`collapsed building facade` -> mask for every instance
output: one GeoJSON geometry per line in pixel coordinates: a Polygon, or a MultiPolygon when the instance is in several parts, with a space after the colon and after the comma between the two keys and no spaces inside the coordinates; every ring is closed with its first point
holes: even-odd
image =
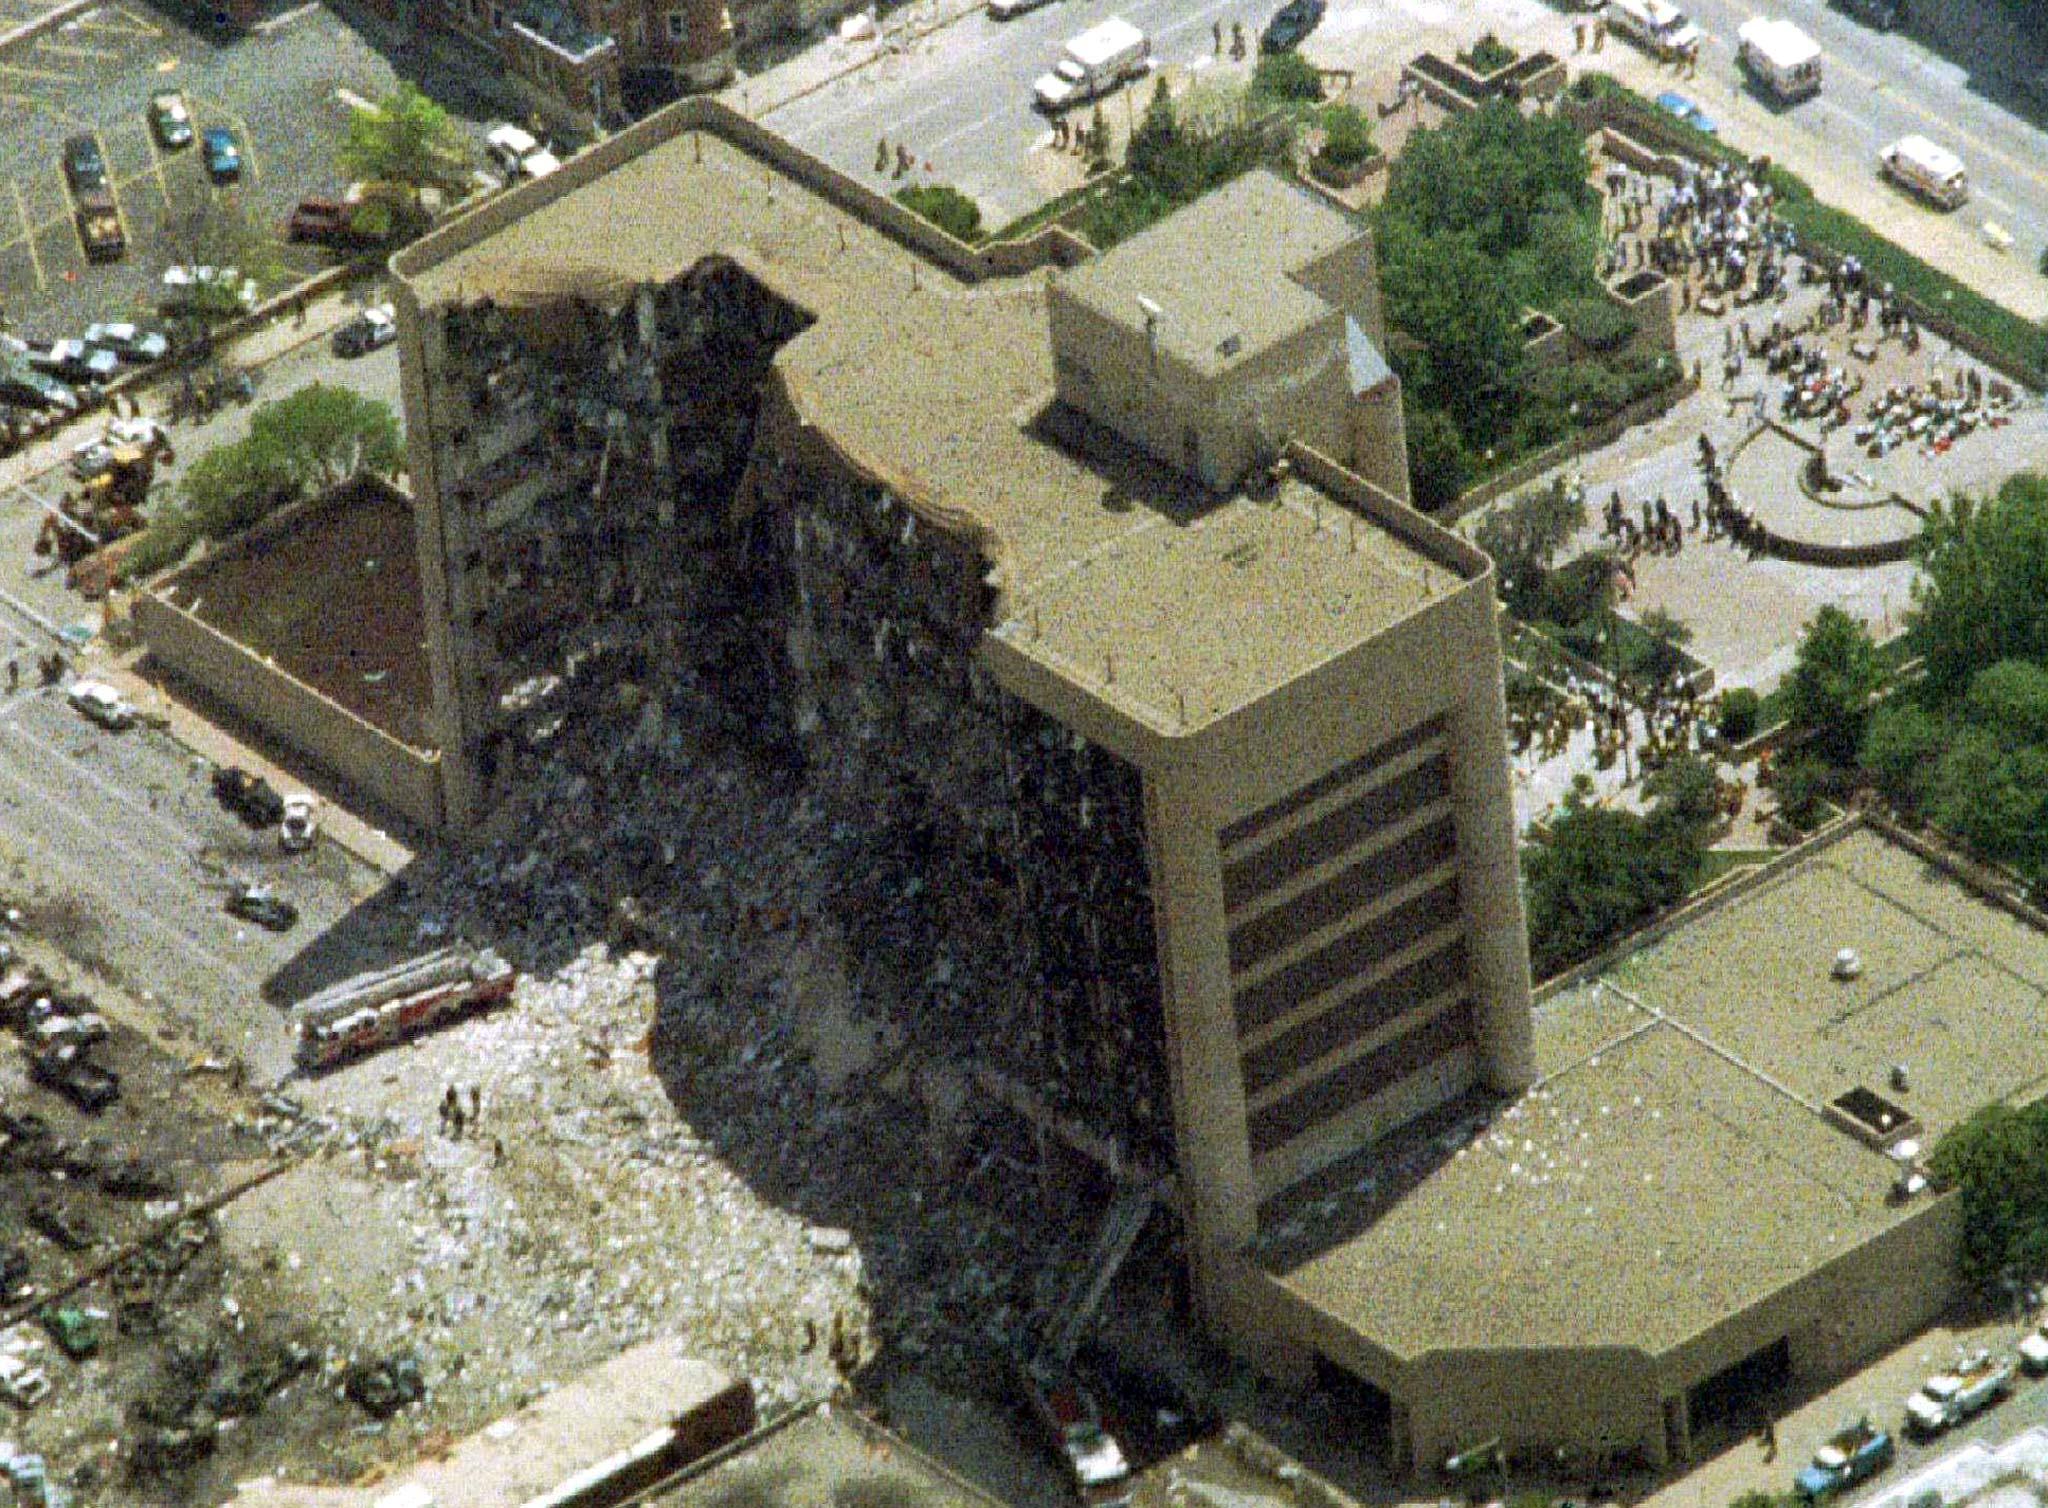
{"type": "Polygon", "coordinates": [[[548,179],[485,203],[395,259],[404,391],[447,826],[462,831],[528,768],[563,721],[629,682],[643,696],[718,701],[755,748],[810,779],[847,847],[841,919],[860,951],[854,991],[901,1022],[971,1013],[982,1081],[1066,1128],[1121,1181],[1170,1186],[1203,1314],[1247,1354],[1293,1352],[1251,1247],[1273,1202],[1342,1158],[1474,1089],[1518,1090],[1531,1075],[1527,968],[1504,745],[1499,643],[1486,558],[1406,506],[1398,386],[1385,363],[1370,238],[1348,217],[1268,173],[1249,176],[1100,259],[1057,232],[977,254],[714,102],[694,99],[597,146],[548,179]]]}

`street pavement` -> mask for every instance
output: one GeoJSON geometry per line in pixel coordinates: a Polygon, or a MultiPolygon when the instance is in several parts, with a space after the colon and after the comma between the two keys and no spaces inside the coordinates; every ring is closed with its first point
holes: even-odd
{"type": "Polygon", "coordinates": [[[217,1054],[243,1054],[256,1077],[273,1080],[289,1068],[289,1041],[278,1006],[263,1000],[264,984],[278,969],[375,889],[382,878],[330,841],[301,856],[282,853],[274,830],[252,831],[223,810],[212,796],[203,763],[164,733],[142,725],[115,734],[88,723],[67,704],[60,689],[27,688],[0,696],[0,856],[12,902],[30,911],[34,930],[115,980],[217,1054]],[[279,935],[228,916],[222,907],[233,883],[243,878],[273,883],[301,909],[297,927],[279,935]]]}
{"type": "MultiPolygon", "coordinates": [[[[1735,31],[1754,11],[1748,0],[1693,0],[1688,6],[1708,38],[1697,77],[1679,80],[1617,37],[1597,56],[1570,56],[1573,66],[1606,68],[1653,95],[1672,88],[1694,97],[1744,149],[1775,155],[1809,178],[1825,199],[1859,215],[1920,255],[2026,315],[2048,315],[2048,283],[2034,266],[2048,240],[2048,133],[2013,109],[2015,91],[1996,83],[1981,53],[1999,56],[2000,77],[2040,67],[2015,38],[1994,28],[1995,0],[1964,0],[1936,8],[1941,51],[1909,35],[1876,33],[1818,0],[1784,0],[1773,9],[1808,29],[1824,47],[1827,84],[1819,99],[1778,111],[1751,92],[1735,61],[1735,31]],[[1879,181],[1874,160],[1880,146],[1917,130],[1961,154],[1979,188],[1972,203],[1947,216],[1879,181]],[[2015,239],[2011,250],[1997,251],[1984,238],[1987,219],[2015,239]]],[[[877,142],[904,143],[916,160],[916,180],[948,182],[978,200],[988,223],[998,226],[1052,198],[1071,178],[1051,168],[1051,125],[1030,106],[1029,83],[1055,59],[1066,38],[1115,13],[1148,30],[1158,61],[1177,82],[1248,67],[1213,58],[1212,22],[1242,21],[1253,44],[1270,8],[1247,0],[1058,0],[1003,23],[964,0],[930,0],[907,16],[900,13],[871,41],[832,38],[729,89],[727,98],[833,165],[887,193],[901,182],[875,170],[877,142]]],[[[1572,16],[1538,0],[1339,0],[1302,51],[1319,66],[1352,71],[1359,103],[1391,99],[1401,64],[1422,48],[1459,49],[1489,29],[1520,48],[1572,53],[1572,16]]],[[[1142,84],[1105,105],[1113,116],[1143,109],[1150,87],[1142,84]]]]}

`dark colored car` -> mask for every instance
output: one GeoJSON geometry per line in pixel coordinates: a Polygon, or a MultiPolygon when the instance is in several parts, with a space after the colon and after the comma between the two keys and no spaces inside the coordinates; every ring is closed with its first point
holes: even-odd
{"type": "Polygon", "coordinates": [[[1907,0],[1832,0],[1837,8],[1881,31],[1888,31],[1906,26],[1909,19],[1907,0]]]}
{"type": "Polygon", "coordinates": [[[1261,36],[1260,47],[1262,52],[1275,53],[1293,50],[1314,31],[1326,14],[1327,0],[1288,0],[1271,19],[1261,36]]]}
{"type": "Polygon", "coordinates": [[[217,181],[239,178],[243,166],[239,146],[231,130],[224,126],[209,126],[201,134],[202,151],[208,173],[217,181]]]}
{"type": "Polygon", "coordinates": [[[273,931],[281,932],[289,930],[299,920],[296,905],[276,894],[269,886],[249,884],[240,887],[229,896],[226,907],[229,914],[273,931]]]}
{"type": "Polygon", "coordinates": [[[264,777],[233,766],[217,766],[212,775],[213,790],[220,803],[251,827],[262,828],[276,825],[283,818],[285,807],[283,798],[264,777]]]}
{"type": "Polygon", "coordinates": [[[119,1097],[119,1080],[112,1072],[92,1061],[86,1048],[67,1042],[34,1054],[30,1058],[31,1076],[38,1082],[58,1091],[84,1111],[95,1114],[119,1097]]]}
{"type": "Polygon", "coordinates": [[[106,163],[96,137],[90,133],[80,133],[67,138],[63,145],[63,166],[69,184],[75,194],[106,190],[108,184],[106,163]]]}

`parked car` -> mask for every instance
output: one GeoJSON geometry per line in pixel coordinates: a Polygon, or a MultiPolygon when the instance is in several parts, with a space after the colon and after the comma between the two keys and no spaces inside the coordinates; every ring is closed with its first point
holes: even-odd
{"type": "Polygon", "coordinates": [[[988,0],[987,10],[991,17],[998,19],[1009,19],[1045,4],[1049,0],[988,0]]]}
{"type": "Polygon", "coordinates": [[[113,352],[90,346],[79,340],[59,340],[44,348],[30,348],[27,359],[31,367],[53,377],[75,384],[105,382],[118,374],[120,361],[113,352]]]}
{"type": "Polygon", "coordinates": [[[203,302],[211,302],[210,290],[223,289],[213,307],[227,306],[243,310],[252,309],[258,296],[254,279],[244,278],[238,268],[182,265],[170,266],[163,275],[159,306],[167,315],[199,308],[203,302]]]}
{"type": "Polygon", "coordinates": [[[1665,91],[1656,97],[1656,104],[1682,122],[1705,134],[1712,135],[1717,134],[1717,124],[1696,104],[1687,97],[1674,91],[1665,91]]]}
{"type": "Polygon", "coordinates": [[[159,144],[165,148],[174,150],[191,144],[194,138],[189,112],[181,92],[171,91],[152,95],[147,108],[148,122],[159,144]]]}
{"type": "Polygon", "coordinates": [[[279,835],[280,847],[286,852],[301,852],[313,847],[317,834],[317,802],[311,794],[295,793],[284,798],[279,835]]]}
{"type": "Polygon", "coordinates": [[[499,124],[486,131],[485,143],[488,154],[510,181],[526,178],[541,179],[561,167],[560,159],[529,132],[515,125],[499,124]]]}
{"type": "Polygon", "coordinates": [[[1107,1430],[1094,1397],[1073,1380],[1049,1377],[1033,1368],[1018,1366],[1018,1380],[1030,1412],[1059,1458],[1068,1478],[1085,1508],[1120,1508],[1129,1501],[1132,1483],[1129,1466],[1119,1443],[1107,1430]]]}
{"type": "Polygon", "coordinates": [[[1326,14],[1327,0],[1288,0],[1271,18],[1260,38],[1260,50],[1266,53],[1278,53],[1295,49],[1314,31],[1326,14]]]}
{"type": "Polygon", "coordinates": [[[229,914],[273,931],[286,932],[297,923],[298,913],[295,905],[279,895],[269,886],[250,883],[238,887],[228,898],[226,908],[229,914]]]}
{"type": "Polygon", "coordinates": [[[85,1047],[66,1043],[33,1053],[30,1058],[30,1073],[36,1081],[56,1090],[87,1113],[97,1113],[119,1097],[119,1080],[112,1072],[92,1061],[85,1047]]]}
{"type": "Polygon", "coordinates": [[[66,139],[62,148],[64,172],[74,195],[107,189],[107,170],[104,156],[95,135],[89,132],[75,134],[66,139]]]}
{"type": "Polygon", "coordinates": [[[284,816],[285,802],[272,785],[263,777],[235,766],[223,765],[214,769],[211,779],[214,794],[224,807],[252,827],[263,828],[278,824],[284,816]]]}
{"type": "Polygon", "coordinates": [[[0,404],[35,411],[77,412],[80,406],[78,396],[69,386],[31,367],[24,360],[0,357],[0,404]]]}
{"type": "Polygon", "coordinates": [[[2048,1374],[2048,1321],[2044,1321],[2025,1336],[2019,1343],[2017,1348],[2021,1366],[2030,1375],[2048,1374]]]}
{"type": "Polygon", "coordinates": [[[33,1408],[49,1394],[50,1384],[44,1371],[20,1356],[0,1352],[0,1398],[25,1411],[33,1408]]]}
{"type": "Polygon", "coordinates": [[[169,354],[168,338],[160,332],[145,329],[131,322],[93,323],[86,330],[84,340],[89,345],[112,351],[122,361],[137,365],[145,365],[161,360],[169,354]]]}
{"type": "Polygon", "coordinates": [[[225,126],[208,126],[201,134],[201,145],[206,167],[210,176],[218,182],[239,178],[242,168],[242,159],[238,143],[231,129],[225,126]]]}
{"type": "Polygon", "coordinates": [[[74,682],[66,696],[73,707],[89,719],[108,729],[118,731],[131,727],[135,720],[135,709],[110,686],[98,680],[85,679],[74,682]]]}
{"type": "Polygon", "coordinates": [[[1959,1358],[1957,1364],[1931,1377],[1906,1400],[1906,1429],[1920,1439],[1931,1437],[1959,1424],[2004,1400],[2010,1394],[2016,1366],[2011,1360],[1993,1357],[1989,1350],[1980,1348],[1959,1358]]]}
{"type": "Polygon", "coordinates": [[[367,307],[357,317],[338,328],[333,336],[333,349],[336,355],[346,358],[358,357],[392,342],[397,336],[394,307],[387,303],[367,307]]]}

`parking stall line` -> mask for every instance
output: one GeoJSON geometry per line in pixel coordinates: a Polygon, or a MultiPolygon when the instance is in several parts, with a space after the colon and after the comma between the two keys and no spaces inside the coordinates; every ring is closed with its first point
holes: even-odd
{"type": "Polygon", "coordinates": [[[16,64],[0,63],[0,74],[27,79],[66,84],[74,82],[76,78],[71,74],[52,70],[29,67],[16,64]]]}
{"type": "Polygon", "coordinates": [[[144,136],[145,144],[151,160],[151,173],[155,179],[166,210],[172,210],[174,206],[168,187],[162,154],[158,148],[153,132],[145,132],[144,136]]]}
{"type": "Polygon", "coordinates": [[[9,184],[20,221],[24,229],[23,239],[28,251],[36,278],[38,292],[48,287],[48,279],[36,245],[36,229],[29,215],[27,205],[18,179],[9,178],[9,184]]]}
{"type": "Polygon", "coordinates": [[[121,51],[95,47],[74,43],[57,43],[44,40],[37,43],[36,51],[67,57],[73,57],[96,60],[118,60],[124,55],[121,51]]]}

